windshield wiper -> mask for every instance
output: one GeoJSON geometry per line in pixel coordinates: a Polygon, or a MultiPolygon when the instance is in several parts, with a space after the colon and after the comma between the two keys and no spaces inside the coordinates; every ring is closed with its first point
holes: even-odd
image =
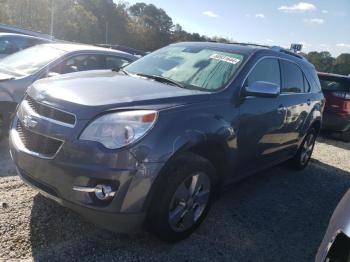
{"type": "Polygon", "coordinates": [[[170,84],[176,86],[183,88],[185,88],[186,87],[182,84],[178,82],[168,78],[156,75],[151,75],[139,73],[135,75],[147,78],[152,79],[159,82],[164,83],[170,84]]]}

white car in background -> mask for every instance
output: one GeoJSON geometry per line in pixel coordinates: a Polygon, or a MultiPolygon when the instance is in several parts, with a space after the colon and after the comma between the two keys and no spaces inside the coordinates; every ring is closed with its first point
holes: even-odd
{"type": "Polygon", "coordinates": [[[138,59],[136,56],[120,51],[93,46],[80,44],[62,43],[56,42],[34,46],[18,52],[0,60],[0,139],[7,133],[13,114],[18,104],[23,98],[28,87],[37,80],[48,77],[53,76],[83,71],[111,69],[119,70],[122,67],[138,59]]]}

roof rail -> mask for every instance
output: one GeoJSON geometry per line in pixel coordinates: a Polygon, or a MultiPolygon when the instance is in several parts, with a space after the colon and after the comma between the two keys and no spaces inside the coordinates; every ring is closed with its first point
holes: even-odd
{"type": "Polygon", "coordinates": [[[219,42],[215,40],[208,40],[208,42],[218,43],[229,44],[233,44],[245,46],[253,46],[257,47],[270,48],[271,46],[264,45],[251,43],[237,42],[219,42]]]}
{"type": "MultiPolygon", "coordinates": [[[[229,42],[226,44],[233,44],[245,46],[249,46],[266,48],[274,51],[283,53],[299,58],[303,60],[308,60],[303,56],[301,55],[296,53],[291,50],[286,49],[279,46],[271,46],[259,44],[250,43],[234,42],[229,42]]],[[[218,43],[217,41],[213,40],[209,40],[209,42],[213,42],[218,43]]]]}
{"type": "Polygon", "coordinates": [[[306,58],[301,55],[298,54],[290,50],[277,46],[272,46],[270,49],[274,51],[280,52],[296,57],[302,59],[302,60],[306,60],[306,58]]]}

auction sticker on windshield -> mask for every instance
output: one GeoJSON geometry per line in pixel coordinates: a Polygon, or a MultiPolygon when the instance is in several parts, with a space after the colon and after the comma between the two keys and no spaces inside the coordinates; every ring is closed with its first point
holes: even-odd
{"type": "Polygon", "coordinates": [[[240,62],[242,60],[233,57],[217,54],[213,54],[209,57],[212,59],[213,59],[226,62],[233,64],[236,64],[240,62]]]}

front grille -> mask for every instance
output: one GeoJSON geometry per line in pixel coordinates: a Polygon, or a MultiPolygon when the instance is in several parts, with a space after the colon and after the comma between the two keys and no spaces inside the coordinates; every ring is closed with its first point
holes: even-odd
{"type": "Polygon", "coordinates": [[[58,151],[63,143],[62,141],[44,136],[30,131],[25,128],[20,121],[17,121],[17,128],[16,128],[20,138],[24,146],[30,151],[44,156],[50,158],[54,157],[55,155],[58,151]]]}
{"type": "Polygon", "coordinates": [[[38,114],[47,118],[71,125],[75,124],[76,119],[75,115],[59,110],[43,104],[37,102],[33,99],[31,97],[27,96],[25,100],[26,100],[31,108],[38,114]]]}

